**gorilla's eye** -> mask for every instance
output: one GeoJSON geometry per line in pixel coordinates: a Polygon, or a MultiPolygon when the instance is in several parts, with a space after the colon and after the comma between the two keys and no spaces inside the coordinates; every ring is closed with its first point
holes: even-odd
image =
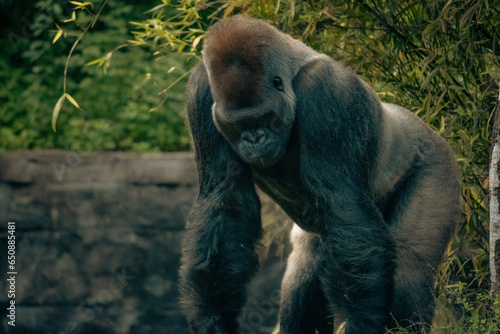
{"type": "Polygon", "coordinates": [[[276,89],[282,92],[284,92],[283,84],[282,83],[282,79],[279,77],[274,77],[273,80],[273,84],[276,89]]]}

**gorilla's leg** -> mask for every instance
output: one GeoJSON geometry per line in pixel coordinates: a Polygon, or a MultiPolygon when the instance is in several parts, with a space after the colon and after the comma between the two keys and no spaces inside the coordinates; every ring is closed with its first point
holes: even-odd
{"type": "Polygon", "coordinates": [[[440,263],[460,213],[460,186],[458,180],[458,172],[452,162],[453,158],[440,139],[434,143],[431,162],[417,164],[411,176],[399,188],[399,197],[393,205],[387,218],[397,251],[395,281],[394,301],[392,308],[392,326],[398,324],[404,327],[420,322],[424,327],[428,327],[432,321],[434,314],[434,304],[433,287],[435,274],[440,263]]]}
{"type": "Polygon", "coordinates": [[[318,276],[318,270],[321,270],[319,237],[304,231],[295,225],[291,234],[291,238],[293,245],[293,251],[288,259],[287,269],[282,283],[281,292],[280,327],[281,333],[314,334],[316,329],[321,334],[329,334],[333,333],[333,317],[329,317],[329,312],[326,299],[323,293],[318,276]]]}

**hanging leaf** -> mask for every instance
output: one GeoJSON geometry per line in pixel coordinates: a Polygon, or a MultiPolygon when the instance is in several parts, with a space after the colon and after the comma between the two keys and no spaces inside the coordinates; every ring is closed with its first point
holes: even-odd
{"type": "Polygon", "coordinates": [[[75,99],[68,94],[66,93],[65,95],[66,97],[69,101],[71,103],[76,107],[79,109],[81,108],[79,106],[75,99]]]}
{"type": "Polygon", "coordinates": [[[53,110],[52,121],[52,128],[55,133],[56,131],[56,126],[57,120],[60,110],[61,109],[67,94],[63,94],[59,99],[55,106],[53,110]]]}

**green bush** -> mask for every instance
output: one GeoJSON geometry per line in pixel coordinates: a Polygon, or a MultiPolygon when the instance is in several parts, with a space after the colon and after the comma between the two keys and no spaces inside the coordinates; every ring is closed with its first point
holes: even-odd
{"type": "MultiPolygon", "coordinates": [[[[68,74],[68,93],[77,100],[82,110],[77,109],[66,100],[60,113],[55,134],[51,128],[51,115],[55,104],[62,92],[64,65],[71,46],[80,30],[73,22],[65,23],[60,21],[70,17],[72,7],[55,0],[46,0],[25,4],[4,5],[1,16],[5,16],[17,8],[31,5],[35,6],[20,12],[26,20],[24,26],[10,31],[10,36],[17,36],[24,41],[14,48],[8,38],[1,40],[2,49],[10,51],[0,56],[0,81],[6,83],[0,87],[0,150],[54,148],[89,151],[118,150],[143,152],[154,151],[172,151],[189,149],[189,136],[185,126],[183,107],[183,84],[179,84],[169,91],[169,99],[155,112],[148,112],[161,103],[165,95],[157,95],[189,68],[189,62],[184,56],[154,57],[148,49],[138,48],[126,48],[114,53],[106,74],[99,68],[85,64],[104,55],[132,37],[129,32],[131,27],[130,22],[155,2],[121,1],[113,0],[109,1],[92,32],[86,35],[71,58],[68,74]],[[66,38],[62,37],[53,46],[52,41],[55,35],[56,23],[69,33],[66,38]],[[29,23],[29,35],[24,31],[29,23]]],[[[83,11],[77,11],[77,25],[84,26],[92,18],[83,11]]],[[[96,8],[103,2],[95,1],[96,8]]]]}

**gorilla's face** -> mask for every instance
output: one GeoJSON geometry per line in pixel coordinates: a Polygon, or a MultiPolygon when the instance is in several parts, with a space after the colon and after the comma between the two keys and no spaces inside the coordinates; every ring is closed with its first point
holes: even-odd
{"type": "Polygon", "coordinates": [[[247,81],[255,81],[255,75],[245,79],[240,77],[237,82],[223,90],[216,86],[212,90],[215,102],[212,109],[213,117],[216,126],[219,131],[231,145],[241,159],[255,168],[267,168],[277,163],[284,155],[294,119],[294,110],[293,97],[286,93],[286,87],[291,90],[291,85],[285,85],[282,78],[274,75],[267,78],[260,76],[257,80],[267,80],[262,86],[262,81],[258,84],[247,81]]]}
{"type": "Polygon", "coordinates": [[[295,97],[292,86],[293,72],[290,67],[291,62],[283,57],[283,51],[276,46],[281,37],[271,34],[269,29],[262,29],[262,25],[252,20],[244,20],[245,24],[235,26],[231,29],[224,29],[223,24],[209,34],[204,45],[204,62],[207,70],[211,92],[214,102],[212,109],[214,123],[218,130],[231,145],[242,160],[256,168],[267,168],[277,163],[285,152],[295,115],[295,97]]]}

